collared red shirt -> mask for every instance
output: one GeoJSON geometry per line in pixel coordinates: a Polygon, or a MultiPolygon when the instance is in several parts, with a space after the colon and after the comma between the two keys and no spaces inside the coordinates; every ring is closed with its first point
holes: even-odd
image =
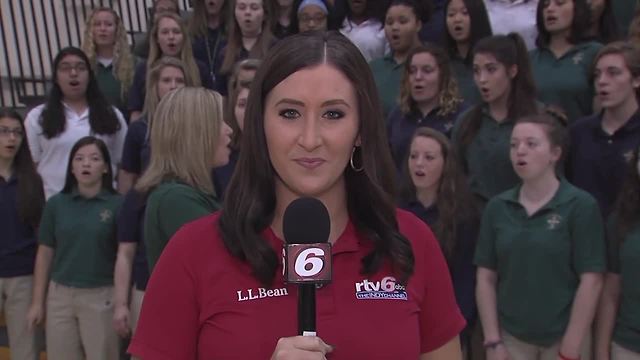
{"type": "Polygon", "coordinates": [[[26,116],[25,123],[28,144],[34,161],[37,165],[37,169],[43,181],[46,199],[61,191],[64,186],[68,161],[72,147],[82,137],[92,135],[103,140],[109,150],[114,174],[116,174],[121,159],[125,137],[127,132],[127,125],[123,116],[117,108],[113,108],[120,124],[120,129],[110,135],[93,134],[89,121],[89,107],[80,115],[63,103],[66,121],[65,130],[53,138],[49,139],[44,136],[41,124],[41,117],[45,104],[40,105],[31,110],[26,116]]]}
{"type": "MultiPolygon", "coordinates": [[[[283,282],[281,256],[284,242],[268,228],[262,232],[263,239],[278,255],[279,264],[271,288],[265,288],[253,275],[247,263],[229,254],[220,237],[218,222],[220,212],[183,226],[169,243],[155,269],[145,295],[145,303],[129,352],[142,358],[159,359],[267,359],[271,356],[279,338],[297,335],[296,307],[297,301],[297,286],[283,282]]],[[[406,287],[397,283],[388,260],[376,274],[361,274],[361,259],[373,250],[373,244],[350,222],[332,247],[332,282],[316,290],[317,322],[318,336],[336,348],[330,356],[332,360],[360,359],[379,360],[416,360],[421,353],[427,353],[439,348],[455,337],[464,328],[464,321],[456,304],[446,264],[435,238],[426,225],[408,212],[399,210],[397,214],[399,230],[410,242],[415,258],[415,270],[406,287]]]]}

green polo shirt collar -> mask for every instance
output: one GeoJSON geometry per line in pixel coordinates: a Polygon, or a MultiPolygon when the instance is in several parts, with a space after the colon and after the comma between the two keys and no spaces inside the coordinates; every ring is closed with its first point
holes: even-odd
{"type": "MultiPolygon", "coordinates": [[[[575,188],[572,188],[565,179],[560,179],[560,185],[556,192],[550,201],[538,210],[536,213],[542,212],[546,210],[557,210],[558,208],[574,199],[578,195],[575,190],[575,188]]],[[[519,185],[498,195],[498,198],[514,204],[521,205],[519,201],[519,196],[522,184],[519,185]]]]}
{"type": "Polygon", "coordinates": [[[114,194],[113,193],[103,188],[100,192],[93,197],[92,198],[88,198],[79,192],[78,188],[76,187],[70,193],[72,198],[75,199],[79,198],[83,198],[87,200],[95,199],[100,200],[108,200],[110,195],[114,194]]]}
{"type": "Polygon", "coordinates": [[[589,42],[584,42],[574,45],[573,47],[560,57],[556,57],[554,53],[547,47],[540,48],[541,52],[545,52],[553,58],[557,60],[560,60],[567,57],[576,56],[584,56],[579,53],[585,50],[591,48],[595,42],[587,41],[589,42]]]}

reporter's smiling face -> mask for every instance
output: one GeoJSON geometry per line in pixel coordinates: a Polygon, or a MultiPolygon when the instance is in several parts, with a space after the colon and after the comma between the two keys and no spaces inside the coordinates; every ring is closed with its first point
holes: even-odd
{"type": "Polygon", "coordinates": [[[264,115],[264,129],[270,161],[276,173],[276,191],[293,194],[297,197],[304,196],[320,197],[326,194],[344,189],[344,171],[348,165],[354,146],[360,145],[358,103],[354,86],[344,74],[331,65],[321,64],[300,70],[290,75],[272,89],[266,97],[264,115]]]}

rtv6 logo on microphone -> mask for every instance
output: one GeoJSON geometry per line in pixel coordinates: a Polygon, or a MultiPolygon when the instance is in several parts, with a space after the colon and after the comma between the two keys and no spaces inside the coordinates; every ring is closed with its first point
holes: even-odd
{"type": "Polygon", "coordinates": [[[331,251],[331,243],[313,243],[311,244],[287,244],[284,249],[284,273],[286,281],[290,283],[327,283],[331,281],[332,270],[331,251]]]}

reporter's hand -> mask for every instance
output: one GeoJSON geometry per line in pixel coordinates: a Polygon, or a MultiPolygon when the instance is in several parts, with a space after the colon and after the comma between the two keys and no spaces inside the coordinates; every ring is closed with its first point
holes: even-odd
{"type": "Polygon", "coordinates": [[[130,314],[129,308],[125,305],[117,305],[114,311],[113,322],[113,327],[120,337],[125,338],[130,335],[130,328],[129,324],[130,314]]]}
{"type": "Polygon", "coordinates": [[[510,360],[512,359],[508,351],[504,345],[505,344],[500,344],[494,348],[491,349],[487,349],[486,353],[487,355],[487,360],[510,360]]]}
{"type": "Polygon", "coordinates": [[[313,336],[298,336],[294,337],[280,338],[270,360],[325,360],[327,354],[333,351],[333,347],[325,343],[321,338],[313,336]]]}
{"type": "Polygon", "coordinates": [[[27,327],[30,332],[34,331],[36,327],[42,325],[44,319],[45,313],[44,306],[42,305],[32,304],[29,309],[27,313],[26,321],[27,323],[27,327]]]}

